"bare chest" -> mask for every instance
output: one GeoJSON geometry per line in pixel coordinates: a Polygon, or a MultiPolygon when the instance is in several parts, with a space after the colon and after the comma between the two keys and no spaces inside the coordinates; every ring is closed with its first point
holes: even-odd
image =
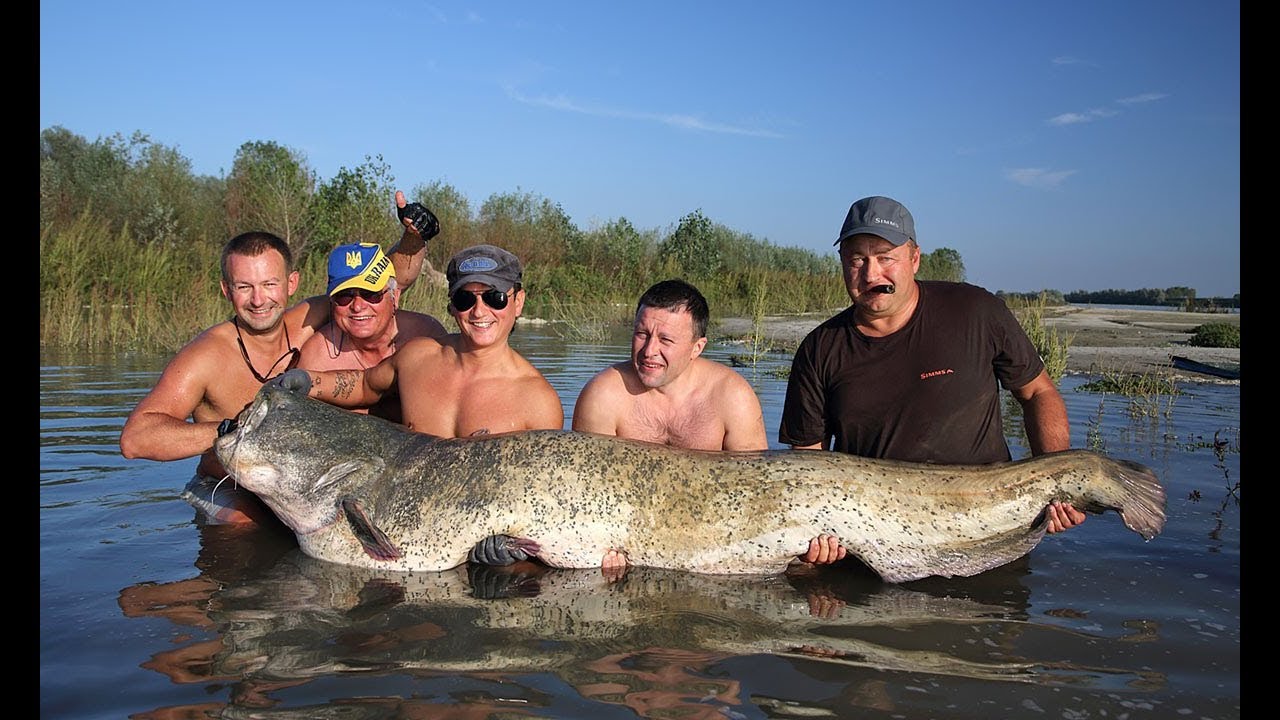
{"type": "Polygon", "coordinates": [[[619,436],[675,446],[694,449],[719,450],[723,448],[726,428],[710,403],[701,398],[695,397],[679,404],[667,402],[647,402],[642,396],[620,418],[618,432],[619,436]]]}
{"type": "Polygon", "coordinates": [[[507,379],[465,379],[460,376],[421,377],[412,382],[400,382],[400,401],[405,425],[416,431],[442,437],[464,437],[524,430],[531,426],[520,382],[507,379]]]}

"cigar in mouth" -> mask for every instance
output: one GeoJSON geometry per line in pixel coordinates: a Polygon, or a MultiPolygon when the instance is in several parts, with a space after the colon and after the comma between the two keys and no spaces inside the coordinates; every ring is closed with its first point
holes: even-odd
{"type": "Polygon", "coordinates": [[[872,287],[872,292],[884,294],[894,294],[896,289],[895,286],[888,284],[872,287]]]}

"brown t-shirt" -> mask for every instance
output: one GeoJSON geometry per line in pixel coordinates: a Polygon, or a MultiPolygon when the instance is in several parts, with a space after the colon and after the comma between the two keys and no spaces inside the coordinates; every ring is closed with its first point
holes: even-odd
{"type": "Polygon", "coordinates": [[[914,315],[903,328],[886,337],[868,337],[855,328],[852,307],[816,327],[802,342],[793,359],[779,432],[779,443],[791,445],[821,444],[825,448],[866,457],[951,464],[982,464],[1011,460],[1002,425],[1000,387],[1019,388],[1034,379],[1044,368],[1038,353],[1002,299],[979,287],[962,283],[920,281],[920,297],[914,315]]]}

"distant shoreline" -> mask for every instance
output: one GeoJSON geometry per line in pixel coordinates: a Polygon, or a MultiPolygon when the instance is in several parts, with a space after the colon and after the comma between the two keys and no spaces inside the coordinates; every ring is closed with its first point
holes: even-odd
{"type": "MultiPolygon", "coordinates": [[[[1240,323],[1240,313],[1193,313],[1175,310],[1066,305],[1046,308],[1045,325],[1071,337],[1067,362],[1067,373],[1129,372],[1138,374],[1155,373],[1182,381],[1238,384],[1240,380],[1231,380],[1171,368],[1170,355],[1178,355],[1215,366],[1239,369],[1241,351],[1237,348],[1214,348],[1192,347],[1186,343],[1195,327],[1211,322],[1240,323]]],[[[832,314],[794,316],[771,316],[763,319],[762,328],[765,338],[776,344],[795,346],[811,330],[832,314]]],[[[727,337],[742,337],[753,332],[750,318],[724,318],[712,323],[711,334],[727,337]]]]}

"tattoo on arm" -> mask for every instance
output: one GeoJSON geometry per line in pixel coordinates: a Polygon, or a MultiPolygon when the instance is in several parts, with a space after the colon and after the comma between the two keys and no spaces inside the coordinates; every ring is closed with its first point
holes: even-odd
{"type": "Polygon", "coordinates": [[[357,386],[362,382],[363,376],[362,371],[348,370],[335,371],[334,378],[334,385],[333,396],[335,399],[340,398],[349,398],[352,394],[357,386]]]}

